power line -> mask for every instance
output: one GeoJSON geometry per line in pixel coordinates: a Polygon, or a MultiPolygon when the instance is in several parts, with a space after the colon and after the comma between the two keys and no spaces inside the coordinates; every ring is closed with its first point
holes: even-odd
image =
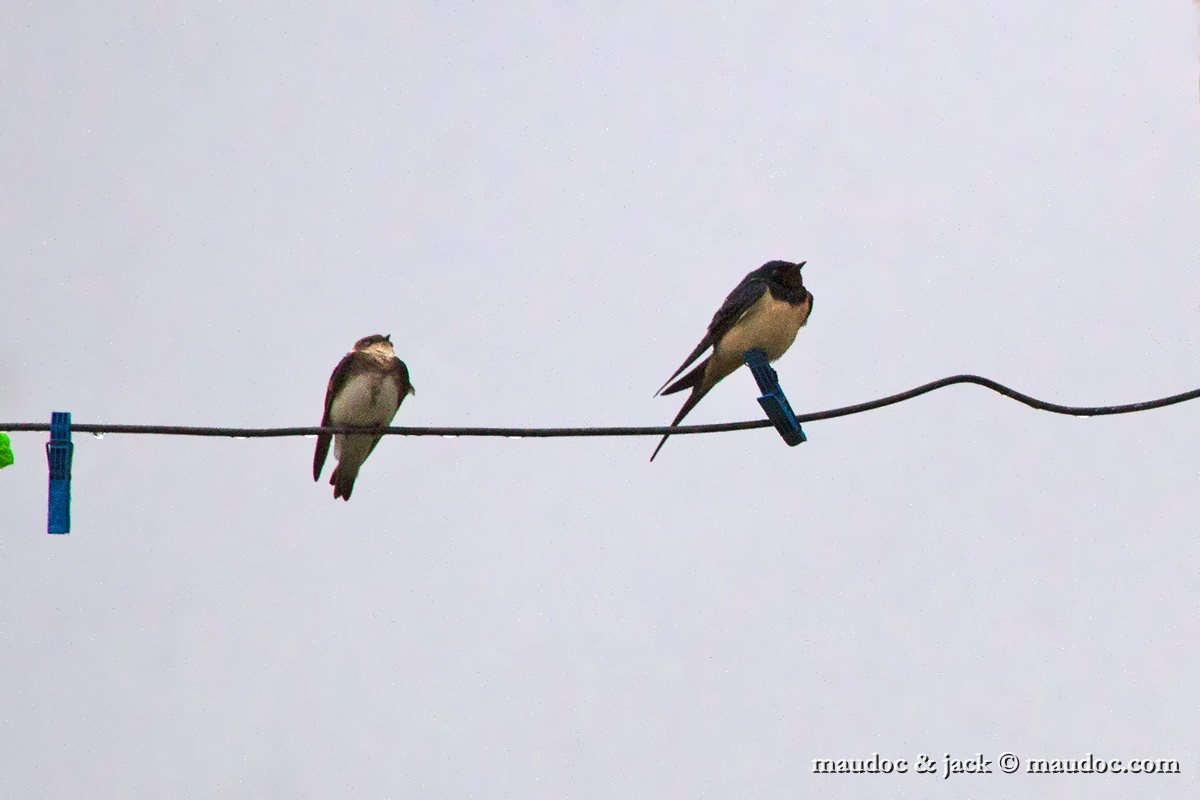
{"type": "MultiPolygon", "coordinates": [[[[246,428],[155,425],[102,424],[70,424],[73,432],[100,434],[149,434],[214,437],[263,438],[298,436],[314,436],[321,433],[351,433],[368,431],[389,435],[418,436],[538,438],[679,435],[736,431],[772,427],[771,420],[764,420],[679,426],[556,427],[552,428],[446,427],[393,427],[374,429],[347,427],[319,427],[246,428]]],[[[974,384],[988,389],[1032,408],[1058,414],[1085,417],[1135,413],[1164,407],[1200,398],[1200,388],[1158,399],[1120,405],[1076,407],[1039,400],[988,378],[974,375],[956,375],[927,383],[909,390],[866,402],[828,410],[796,415],[796,420],[801,423],[853,415],[900,403],[954,384],[974,384]]],[[[0,432],[50,431],[50,423],[0,423],[0,432]]]]}

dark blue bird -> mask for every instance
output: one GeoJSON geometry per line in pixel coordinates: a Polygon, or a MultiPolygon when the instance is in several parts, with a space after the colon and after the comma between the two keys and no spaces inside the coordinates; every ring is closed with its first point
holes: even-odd
{"type": "MultiPolygon", "coordinates": [[[[684,362],[656,394],[668,395],[691,388],[691,394],[671,424],[674,428],[717,383],[744,363],[744,353],[754,348],[764,349],[770,362],[779,359],[792,344],[800,328],[806,324],[813,305],[813,295],[804,288],[801,270],[806,262],[771,261],[748,274],[728,296],[713,318],[704,337],[684,362]],[[714,350],[707,358],[680,379],[674,380],[710,347],[714,350]]],[[[651,457],[652,462],[668,438],[669,434],[663,436],[651,457]]]]}

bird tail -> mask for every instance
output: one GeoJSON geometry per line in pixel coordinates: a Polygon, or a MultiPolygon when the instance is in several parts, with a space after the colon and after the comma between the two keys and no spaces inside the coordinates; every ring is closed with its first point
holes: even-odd
{"type": "Polygon", "coordinates": [[[359,470],[360,465],[343,459],[338,464],[330,477],[330,484],[334,486],[334,499],[341,498],[348,502],[359,470]]]}
{"type": "MultiPolygon", "coordinates": [[[[703,383],[696,381],[692,392],[669,427],[676,427],[710,390],[711,386],[705,387],[703,383]]],[[[652,454],[650,460],[652,462],[671,434],[669,433],[663,436],[658,445],[652,454]]],[[[680,382],[686,381],[704,365],[683,378],[680,382]]],[[[663,394],[680,390],[673,387],[663,394]]],[[[680,386],[681,389],[687,386],[680,386]]]]}
{"type": "Polygon", "coordinates": [[[663,389],[658,393],[661,395],[668,395],[679,392],[685,389],[697,386],[702,382],[705,372],[711,359],[711,356],[702,361],[698,365],[677,381],[663,389]]]}

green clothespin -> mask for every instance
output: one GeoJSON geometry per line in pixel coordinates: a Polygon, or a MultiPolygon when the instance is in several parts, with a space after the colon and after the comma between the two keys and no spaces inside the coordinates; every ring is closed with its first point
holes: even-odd
{"type": "Polygon", "coordinates": [[[14,458],[11,446],[11,442],[9,436],[4,433],[0,433],[0,468],[6,467],[14,463],[14,458]]]}

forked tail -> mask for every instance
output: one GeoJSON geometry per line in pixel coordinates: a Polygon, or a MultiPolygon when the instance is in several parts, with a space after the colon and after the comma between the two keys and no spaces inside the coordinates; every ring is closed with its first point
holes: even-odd
{"type": "MultiPolygon", "coordinates": [[[[702,384],[697,383],[694,387],[692,393],[682,407],[672,422],[670,427],[676,427],[707,393],[711,387],[707,388],[702,388],[702,384]]],[[[658,445],[652,454],[650,461],[652,462],[671,434],[669,433],[663,436],[658,445]]],[[[677,389],[673,388],[666,392],[677,391],[677,389]]]]}
{"type": "Polygon", "coordinates": [[[358,465],[351,466],[348,462],[341,461],[333,472],[330,479],[330,484],[334,486],[334,497],[349,501],[358,472],[358,465]]]}

